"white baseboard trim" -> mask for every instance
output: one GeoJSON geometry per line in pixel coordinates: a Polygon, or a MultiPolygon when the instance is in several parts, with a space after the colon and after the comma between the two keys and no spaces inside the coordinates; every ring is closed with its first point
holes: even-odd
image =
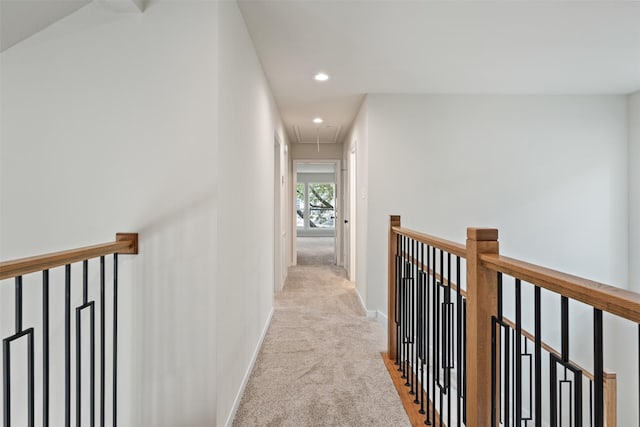
{"type": "Polygon", "coordinates": [[[376,313],[376,318],[378,322],[382,325],[386,332],[388,321],[387,315],[386,315],[379,310],[377,310],[376,313]]]}
{"type": "Polygon", "coordinates": [[[356,293],[360,302],[361,306],[365,312],[366,313],[366,317],[371,318],[376,318],[376,311],[374,310],[368,310],[366,306],[362,297],[357,288],[355,289],[356,293]]]}
{"type": "Polygon", "coordinates": [[[273,307],[270,312],[253,355],[250,363],[246,371],[242,381],[241,386],[236,396],[230,413],[224,425],[227,427],[231,427],[243,395],[247,384],[255,365],[256,361],[272,319],[274,312],[273,307]]]}

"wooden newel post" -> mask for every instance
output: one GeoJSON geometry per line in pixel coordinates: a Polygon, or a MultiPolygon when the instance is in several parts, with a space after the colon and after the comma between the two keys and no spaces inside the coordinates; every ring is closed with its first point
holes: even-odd
{"type": "Polygon", "coordinates": [[[466,245],[467,251],[467,392],[466,400],[467,406],[467,426],[472,427],[483,427],[492,425],[491,420],[491,375],[492,365],[491,354],[492,316],[497,315],[497,276],[495,272],[483,267],[480,261],[480,255],[489,253],[494,254],[499,254],[498,229],[476,228],[468,228],[466,245]]]}
{"type": "Polygon", "coordinates": [[[393,229],[393,227],[401,227],[401,217],[398,215],[391,215],[389,225],[388,271],[388,308],[387,312],[388,316],[388,358],[395,361],[396,355],[396,335],[395,312],[396,306],[395,295],[396,263],[395,261],[397,253],[396,234],[393,229]]]}

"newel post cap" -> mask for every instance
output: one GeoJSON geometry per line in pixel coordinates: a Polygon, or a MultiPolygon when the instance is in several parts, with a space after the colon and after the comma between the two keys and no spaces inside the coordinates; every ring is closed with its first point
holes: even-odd
{"type": "Polygon", "coordinates": [[[467,230],[467,237],[469,240],[480,241],[498,241],[498,229],[494,228],[480,228],[468,227],[467,230]]]}

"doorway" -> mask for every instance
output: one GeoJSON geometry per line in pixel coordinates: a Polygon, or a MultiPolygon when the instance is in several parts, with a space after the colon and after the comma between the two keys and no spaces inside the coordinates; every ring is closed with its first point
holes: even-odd
{"type": "Polygon", "coordinates": [[[294,191],[295,201],[294,205],[296,245],[295,244],[296,264],[301,265],[336,265],[339,258],[337,251],[340,234],[338,216],[339,192],[339,161],[335,160],[327,161],[304,161],[294,160],[295,182],[294,191]]]}

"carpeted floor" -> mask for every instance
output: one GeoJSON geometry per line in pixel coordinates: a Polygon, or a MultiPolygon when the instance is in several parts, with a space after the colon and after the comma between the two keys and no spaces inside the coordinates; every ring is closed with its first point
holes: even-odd
{"type": "Polygon", "coordinates": [[[297,237],[296,243],[297,257],[297,265],[335,265],[334,250],[334,237],[297,237]]]}
{"type": "Polygon", "coordinates": [[[365,316],[352,283],[346,280],[343,268],[328,266],[299,266],[291,268],[283,292],[276,295],[274,315],[232,426],[287,426],[294,427],[317,426],[369,426],[400,427],[411,425],[380,356],[385,347],[385,335],[380,324],[365,316]]]}

